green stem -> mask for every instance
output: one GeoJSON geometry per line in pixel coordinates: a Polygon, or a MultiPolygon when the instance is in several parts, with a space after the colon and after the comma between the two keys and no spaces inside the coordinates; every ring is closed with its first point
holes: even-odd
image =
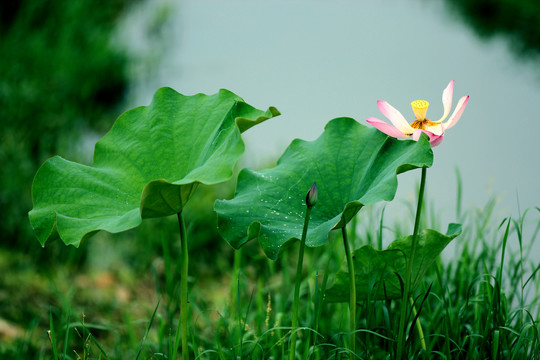
{"type": "Polygon", "coordinates": [[[242,320],[240,314],[241,314],[240,295],[240,280],[238,276],[237,279],[237,306],[238,328],[238,337],[240,352],[240,360],[244,359],[243,358],[243,334],[244,328],[242,324],[242,320]]]}
{"type": "Polygon", "coordinates": [[[350,277],[349,286],[350,297],[349,301],[350,329],[350,349],[354,355],[356,353],[356,346],[355,335],[354,331],[356,330],[356,297],[355,274],[353,260],[352,255],[347,237],[346,229],[344,226],[342,229],[342,234],[348,269],[350,277]]]}
{"type": "MultiPolygon", "coordinates": [[[[417,330],[421,345],[422,349],[425,351],[427,351],[424,334],[423,331],[420,321],[419,317],[415,323],[416,330],[417,330]]],[[[417,315],[417,311],[415,305],[414,307],[414,302],[412,298],[409,298],[413,313],[413,316],[416,317],[417,315]]]]}
{"type": "Polygon", "coordinates": [[[298,324],[298,315],[299,299],[300,285],[302,276],[303,262],[304,252],[307,232],[311,211],[311,207],[308,206],[307,208],[300,245],[298,258],[296,275],[293,305],[291,336],[289,359],[294,360],[295,356],[296,341],[298,324]]]}
{"type": "Polygon", "coordinates": [[[414,260],[419,225],[424,193],[427,168],[423,167],[421,174],[421,180],[416,213],[413,234],[410,254],[409,256],[405,280],[403,295],[401,304],[401,308],[399,328],[398,338],[397,359],[403,359],[403,354],[405,342],[405,329],[406,325],[405,322],[409,295],[411,284],[411,277],[414,260]]]}
{"type": "Polygon", "coordinates": [[[189,262],[188,245],[183,217],[181,212],[177,213],[179,224],[181,247],[182,254],[181,281],[180,307],[181,317],[175,340],[175,344],[172,358],[175,359],[178,347],[179,337],[178,335],[181,331],[182,345],[182,360],[189,360],[188,337],[188,268],[189,262]]]}
{"type": "Polygon", "coordinates": [[[241,317],[241,312],[240,295],[241,291],[240,282],[240,273],[242,258],[242,248],[237,249],[234,254],[233,272],[235,281],[231,282],[231,287],[230,298],[236,300],[231,302],[236,304],[236,307],[232,306],[230,311],[231,319],[235,317],[237,318],[237,340],[239,344],[240,352],[240,359],[243,355],[243,329],[241,317]]]}

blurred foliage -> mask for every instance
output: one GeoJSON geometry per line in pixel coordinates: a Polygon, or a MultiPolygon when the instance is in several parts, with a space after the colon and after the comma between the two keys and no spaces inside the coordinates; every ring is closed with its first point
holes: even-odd
{"type": "Polygon", "coordinates": [[[521,55],[536,55],[540,54],[540,2],[536,0],[453,0],[446,3],[463,17],[464,21],[470,24],[480,36],[487,38],[498,34],[502,34],[510,38],[512,49],[521,55]]]}
{"type": "MultiPolygon", "coordinates": [[[[177,217],[153,219],[144,222],[140,228],[119,234],[101,232],[78,248],[66,246],[60,241],[52,241],[43,249],[32,231],[27,214],[32,207],[31,184],[36,171],[46,159],[57,154],[72,160],[87,163],[95,138],[109,129],[120,112],[127,82],[128,57],[111,42],[117,20],[132,3],[126,0],[115,0],[98,4],[89,0],[70,2],[58,0],[0,2],[0,118],[2,129],[0,133],[0,161],[3,167],[0,177],[0,272],[10,275],[0,277],[0,358],[43,358],[44,353],[50,355],[51,348],[47,335],[50,312],[61,329],[71,322],[79,322],[86,316],[94,322],[110,324],[115,330],[104,335],[116,338],[116,325],[123,323],[132,324],[130,318],[140,318],[151,312],[157,301],[156,293],[167,298],[178,298],[179,286],[170,280],[178,277],[180,254],[177,217]]],[[[235,185],[233,181],[213,187],[200,186],[184,211],[192,254],[189,271],[197,278],[211,278],[232,265],[233,251],[218,235],[213,204],[216,197],[231,197],[235,185]]],[[[179,304],[169,301],[164,315],[171,322],[179,304]]],[[[134,342],[131,347],[136,348],[142,333],[130,337],[134,342]]],[[[74,335],[73,342],[81,344],[85,342],[74,335]]]]}
{"type": "MultiPolygon", "coordinates": [[[[0,207],[2,214],[0,225],[0,239],[3,247],[32,250],[36,260],[49,258],[54,250],[42,251],[30,227],[27,215],[32,206],[30,190],[33,176],[44,160],[53,155],[72,153],[80,147],[82,132],[92,130],[103,133],[119,113],[118,105],[123,98],[126,81],[125,69],[126,57],[114,47],[110,39],[118,18],[129,2],[125,0],[115,0],[97,4],[91,0],[66,1],[58,0],[24,0],[0,2],[0,104],[0,161],[2,168],[0,179],[0,207]]],[[[57,248],[59,252],[70,251],[57,248]]]]}

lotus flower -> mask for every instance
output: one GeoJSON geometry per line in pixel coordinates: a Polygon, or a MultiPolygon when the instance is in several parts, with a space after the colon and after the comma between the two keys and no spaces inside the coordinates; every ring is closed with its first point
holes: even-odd
{"type": "Polygon", "coordinates": [[[430,143],[432,147],[439,145],[443,139],[445,131],[454,126],[460,118],[468,102],[469,96],[465,96],[460,98],[454,111],[447,121],[443,122],[448,116],[451,110],[454,84],[453,79],[444,90],[442,96],[444,111],[442,118],[437,121],[431,121],[426,115],[429,104],[426,100],[415,100],[411,104],[416,120],[409,124],[402,114],[387,102],[379,100],[377,104],[380,111],[384,115],[390,120],[393,125],[387,123],[374,117],[367,118],[367,122],[379,130],[388,135],[397,138],[407,138],[412,136],[414,140],[418,140],[422,132],[427,134],[430,139],[430,143]]]}

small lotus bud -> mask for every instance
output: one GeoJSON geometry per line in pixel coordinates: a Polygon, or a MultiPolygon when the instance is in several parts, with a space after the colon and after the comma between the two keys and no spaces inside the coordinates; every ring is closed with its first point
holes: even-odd
{"type": "Polygon", "coordinates": [[[318,196],[317,189],[315,181],[312,186],[308,192],[306,196],[306,204],[308,208],[309,208],[313,207],[316,203],[318,199],[318,196]]]}

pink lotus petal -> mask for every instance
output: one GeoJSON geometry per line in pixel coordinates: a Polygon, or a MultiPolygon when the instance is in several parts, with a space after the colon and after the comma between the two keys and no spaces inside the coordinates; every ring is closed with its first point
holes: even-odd
{"type": "Polygon", "coordinates": [[[451,80],[450,82],[444,90],[442,96],[442,100],[444,108],[444,113],[441,119],[436,122],[442,122],[449,114],[452,106],[453,92],[454,84],[454,80],[451,80]]]}
{"type": "Polygon", "coordinates": [[[379,100],[377,103],[379,109],[392,123],[401,133],[406,134],[411,134],[415,131],[409,124],[400,112],[389,104],[388,102],[379,100]]]}
{"type": "Polygon", "coordinates": [[[444,131],[441,135],[437,135],[429,131],[418,129],[413,133],[412,138],[417,142],[420,137],[421,133],[426,133],[424,134],[428,135],[431,147],[434,147],[438,145],[442,142],[444,135],[444,131]]]}
{"type": "Polygon", "coordinates": [[[439,145],[443,140],[444,134],[440,135],[435,135],[435,137],[434,138],[430,138],[430,144],[432,148],[439,145]]]}
{"type": "Polygon", "coordinates": [[[400,131],[400,130],[393,126],[381,120],[374,117],[367,118],[367,122],[374,126],[376,128],[380,131],[392,137],[397,138],[404,138],[409,137],[400,131]]]}
{"type": "Polygon", "coordinates": [[[469,96],[464,96],[459,100],[453,113],[447,122],[443,124],[443,129],[445,130],[449,129],[455,125],[457,123],[461,116],[468,102],[469,98],[469,96]]]}

